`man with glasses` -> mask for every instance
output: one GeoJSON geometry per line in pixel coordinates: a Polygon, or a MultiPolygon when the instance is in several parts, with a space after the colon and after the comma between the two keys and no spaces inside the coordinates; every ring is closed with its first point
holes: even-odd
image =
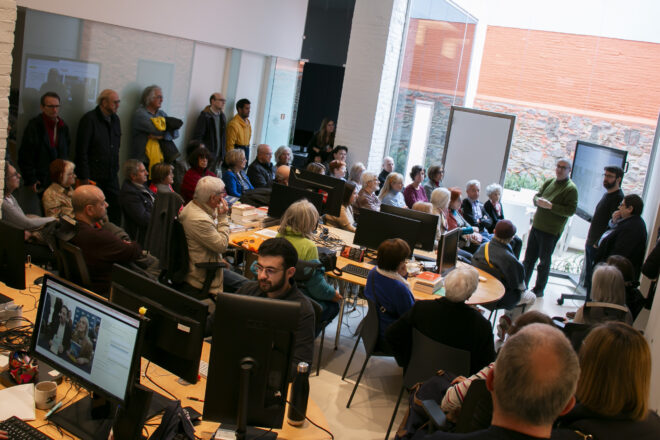
{"type": "Polygon", "coordinates": [[[621,189],[621,185],[624,172],[622,168],[617,166],[607,166],[604,168],[603,181],[603,185],[606,191],[598,203],[593,214],[585,245],[585,275],[584,286],[586,290],[587,301],[590,300],[591,280],[593,272],[594,262],[599,240],[608,227],[612,214],[616,211],[624,197],[624,193],[621,189]]]}
{"type": "Polygon", "coordinates": [[[91,179],[102,190],[109,204],[108,210],[108,217],[111,222],[117,225],[121,225],[121,213],[118,196],[120,191],[118,182],[119,162],[119,151],[121,139],[121,132],[120,121],[117,113],[120,102],[119,96],[114,90],[106,89],[98,95],[96,108],[84,114],[79,123],[76,142],[76,170],[81,184],[89,184],[91,179]]]}
{"type": "Polygon", "coordinates": [[[224,112],[224,108],[226,101],[225,97],[220,93],[216,92],[211,95],[209,99],[209,104],[201,112],[197,119],[191,140],[198,140],[204,144],[214,155],[214,162],[210,164],[210,169],[215,173],[217,167],[223,162],[225,154],[226,134],[226,128],[227,124],[224,112]]]}
{"type": "Polygon", "coordinates": [[[578,191],[576,186],[569,177],[571,169],[571,163],[569,159],[563,158],[556,162],[556,178],[547,179],[534,197],[534,203],[537,208],[534,218],[523,263],[525,270],[525,284],[528,286],[535,265],[538,259],[537,274],[535,286],[532,290],[537,297],[542,297],[548,279],[552,256],[557,242],[564,228],[567,221],[576,211],[578,199],[578,191]]]}
{"type": "Polygon", "coordinates": [[[34,193],[42,193],[51,183],[49,175],[49,167],[51,162],[58,158],[68,160],[70,140],[69,128],[59,116],[60,104],[60,97],[54,92],[47,92],[40,98],[41,113],[29,121],[25,129],[20,150],[18,156],[19,167],[24,180],[24,185],[31,188],[34,193]]]}
{"type": "Polygon", "coordinates": [[[275,170],[271,161],[272,157],[272,150],[270,146],[266,144],[260,144],[257,148],[257,154],[255,159],[248,168],[247,175],[254,188],[270,188],[272,187],[275,174],[275,170]]]}

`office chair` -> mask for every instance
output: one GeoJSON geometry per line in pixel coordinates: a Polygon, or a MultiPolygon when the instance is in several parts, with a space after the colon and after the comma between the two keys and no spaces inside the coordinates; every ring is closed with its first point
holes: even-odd
{"type": "Polygon", "coordinates": [[[60,271],[66,279],[72,282],[88,289],[92,288],[89,271],[80,248],[67,241],[58,238],[57,241],[59,262],[61,263],[60,271]]]}

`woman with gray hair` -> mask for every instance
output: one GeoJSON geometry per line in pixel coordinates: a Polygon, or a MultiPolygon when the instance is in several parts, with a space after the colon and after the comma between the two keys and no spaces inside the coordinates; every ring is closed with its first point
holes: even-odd
{"type": "Polygon", "coordinates": [[[608,321],[621,321],[632,325],[632,315],[625,303],[625,284],[623,276],[620,270],[615,266],[604,264],[599,264],[593,272],[591,294],[592,300],[581,307],[577,311],[573,322],[588,324],[596,324],[608,321]]]}
{"type": "Polygon", "coordinates": [[[138,159],[145,163],[149,163],[145,149],[149,140],[154,140],[158,141],[162,139],[171,141],[179,136],[178,129],[171,132],[165,131],[166,127],[165,118],[169,117],[161,108],[163,101],[163,96],[162,89],[156,85],[152,85],[145,88],[141,96],[141,104],[135,112],[132,121],[132,136],[130,158],[138,159]]]}
{"type": "MultiPolygon", "coordinates": [[[[380,210],[381,201],[375,193],[379,189],[380,183],[376,174],[368,171],[365,171],[362,175],[362,187],[358,193],[358,196],[356,201],[355,208],[368,209],[378,211],[380,210]]],[[[356,209],[356,215],[359,215],[359,211],[356,209]]]]}
{"type": "Polygon", "coordinates": [[[449,346],[470,352],[470,374],[476,373],[495,359],[494,341],[491,324],[479,311],[464,302],[478,289],[479,273],[475,268],[468,266],[459,266],[448,274],[444,279],[445,296],[432,300],[416,301],[413,307],[389,327],[386,333],[387,340],[393,349],[398,364],[405,368],[410,358],[412,342],[412,330],[416,329],[431,339],[449,346]]]}
{"type": "Polygon", "coordinates": [[[362,162],[357,162],[351,166],[348,177],[348,181],[352,183],[356,186],[356,191],[359,192],[362,187],[361,183],[361,179],[362,175],[366,169],[366,168],[362,162]]]}
{"type": "Polygon", "coordinates": [[[451,194],[447,188],[441,187],[433,190],[431,194],[430,201],[433,207],[433,213],[439,216],[436,238],[448,231],[448,210],[451,194]]]}
{"type": "Polygon", "coordinates": [[[504,218],[502,207],[501,202],[500,204],[503,189],[502,186],[496,183],[492,183],[486,187],[486,194],[489,200],[484,203],[484,213],[490,218],[491,222],[487,229],[489,233],[493,233],[494,228],[497,222],[498,221],[504,218]]]}
{"type": "Polygon", "coordinates": [[[290,166],[292,162],[293,158],[293,154],[292,150],[288,146],[282,145],[275,151],[274,155],[276,162],[275,168],[280,167],[278,166],[285,165],[290,166]]]}

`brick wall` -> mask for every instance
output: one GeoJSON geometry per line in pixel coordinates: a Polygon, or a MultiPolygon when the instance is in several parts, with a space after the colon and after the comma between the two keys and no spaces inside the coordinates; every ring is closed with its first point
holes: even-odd
{"type": "MultiPolygon", "coordinates": [[[[0,0],[0,189],[4,191],[4,175],[7,133],[8,116],[9,112],[9,103],[8,99],[11,79],[12,57],[12,50],[14,46],[14,32],[16,20],[16,0],[0,0]]],[[[0,205],[2,202],[3,197],[0,197],[0,205]]]]}

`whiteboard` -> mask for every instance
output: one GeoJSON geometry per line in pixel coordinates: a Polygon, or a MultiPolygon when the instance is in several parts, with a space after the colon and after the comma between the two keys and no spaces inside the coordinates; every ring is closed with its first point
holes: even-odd
{"type": "Polygon", "coordinates": [[[452,106],[450,113],[443,156],[444,176],[441,186],[450,187],[460,187],[465,195],[465,184],[472,179],[478,179],[481,183],[482,191],[479,198],[483,201],[487,200],[484,189],[488,184],[495,183],[503,185],[506,171],[509,153],[515,125],[516,116],[507,114],[491,112],[456,106],[452,106]]]}

